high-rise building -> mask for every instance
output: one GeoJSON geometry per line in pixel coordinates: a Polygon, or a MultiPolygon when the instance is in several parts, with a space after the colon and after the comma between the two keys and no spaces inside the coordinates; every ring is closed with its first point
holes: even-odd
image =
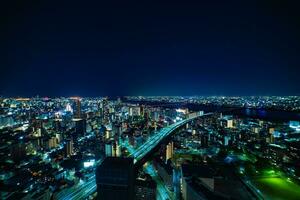
{"type": "Polygon", "coordinates": [[[18,144],[14,144],[10,145],[10,155],[12,159],[12,160],[17,161],[19,161],[23,159],[24,157],[25,159],[26,153],[26,145],[23,143],[16,143],[18,144]]]}
{"type": "Polygon", "coordinates": [[[58,147],[57,146],[57,138],[53,136],[54,137],[49,138],[48,141],[48,147],[49,149],[54,148],[58,147]]]}
{"type": "Polygon", "coordinates": [[[151,180],[141,180],[137,179],[135,182],[135,200],[151,200],[156,199],[156,195],[157,185],[155,181],[151,180]]]}
{"type": "Polygon", "coordinates": [[[73,140],[72,139],[68,139],[66,142],[65,146],[66,156],[70,156],[73,155],[74,152],[73,147],[73,140]]]}
{"type": "Polygon", "coordinates": [[[101,108],[102,114],[102,119],[104,124],[107,124],[109,121],[109,103],[107,98],[104,98],[101,103],[102,105],[101,104],[102,110],[101,108]]]}
{"type": "Polygon", "coordinates": [[[196,134],[196,130],[194,128],[192,131],[192,135],[195,136],[196,134]]]}
{"type": "Polygon", "coordinates": [[[76,116],[77,118],[81,118],[81,100],[78,98],[76,101],[76,116]]]}
{"type": "Polygon", "coordinates": [[[131,107],[129,107],[129,116],[133,116],[133,108],[131,107]]]}
{"type": "Polygon", "coordinates": [[[227,123],[226,127],[229,128],[233,128],[233,120],[232,119],[228,119],[227,122],[227,123]]]}
{"type": "Polygon", "coordinates": [[[102,200],[118,200],[120,199],[125,200],[129,200],[134,199],[134,182],[135,178],[134,171],[133,158],[107,157],[97,169],[96,173],[97,193],[97,199],[102,200]]]}
{"type": "Polygon", "coordinates": [[[106,143],[105,146],[105,153],[106,157],[110,157],[113,156],[113,146],[112,141],[110,141],[106,143]]]}
{"type": "Polygon", "coordinates": [[[75,101],[75,108],[76,106],[75,112],[76,110],[74,117],[75,118],[76,118],[80,119],[81,117],[81,99],[78,97],[71,97],[71,99],[75,101]]]}
{"type": "Polygon", "coordinates": [[[142,109],[140,106],[133,106],[128,108],[128,112],[129,116],[140,116],[142,112],[141,113],[142,109]]]}
{"type": "Polygon", "coordinates": [[[174,150],[174,146],[173,142],[171,142],[167,145],[166,150],[166,162],[173,157],[174,150]]]}
{"type": "Polygon", "coordinates": [[[273,134],[270,134],[270,143],[275,143],[275,138],[273,134]]]}
{"type": "Polygon", "coordinates": [[[120,157],[121,155],[121,148],[118,144],[118,143],[113,141],[112,139],[111,141],[107,141],[105,145],[105,153],[106,157],[120,157]]]}
{"type": "Polygon", "coordinates": [[[75,132],[76,136],[84,136],[86,131],[86,123],[85,119],[81,119],[77,118],[78,119],[73,119],[73,121],[75,124],[75,132]]]}
{"type": "Polygon", "coordinates": [[[155,121],[159,121],[159,115],[158,111],[154,111],[153,114],[153,118],[155,121]]]}

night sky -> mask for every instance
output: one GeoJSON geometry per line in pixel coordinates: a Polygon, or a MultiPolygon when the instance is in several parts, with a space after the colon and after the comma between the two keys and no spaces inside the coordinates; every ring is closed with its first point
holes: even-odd
{"type": "Polygon", "coordinates": [[[109,4],[68,1],[19,1],[1,8],[0,48],[1,52],[0,96],[74,96],[163,95],[300,95],[300,63],[299,59],[300,41],[300,14],[298,6],[286,1],[223,1],[211,3],[155,3],[146,0],[144,4],[122,3],[109,4]]]}

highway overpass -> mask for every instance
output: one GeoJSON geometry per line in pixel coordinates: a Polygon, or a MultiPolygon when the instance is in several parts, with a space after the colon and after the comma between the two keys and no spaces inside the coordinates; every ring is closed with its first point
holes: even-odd
{"type": "Polygon", "coordinates": [[[170,136],[177,130],[181,127],[195,119],[201,117],[206,117],[212,115],[213,113],[200,114],[202,113],[200,112],[196,112],[198,113],[195,113],[190,117],[186,119],[177,122],[160,130],[154,135],[147,140],[146,142],[136,149],[132,149],[128,152],[130,152],[130,156],[134,158],[134,164],[138,166],[142,164],[147,160],[143,159],[145,158],[150,154],[151,154],[154,149],[158,147],[161,143],[166,141],[166,139],[170,136]]]}

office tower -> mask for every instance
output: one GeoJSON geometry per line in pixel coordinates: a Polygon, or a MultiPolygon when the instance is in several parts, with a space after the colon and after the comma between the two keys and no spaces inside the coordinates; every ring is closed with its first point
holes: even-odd
{"type": "Polygon", "coordinates": [[[102,200],[130,200],[134,199],[134,179],[135,181],[134,171],[133,158],[107,157],[97,169],[96,173],[97,193],[97,199],[102,200]]]}
{"type": "Polygon", "coordinates": [[[106,157],[110,157],[113,156],[113,146],[112,141],[110,141],[106,143],[105,146],[105,153],[106,157]]]}
{"type": "Polygon", "coordinates": [[[192,131],[192,135],[195,136],[196,134],[196,130],[194,128],[192,131]]]}
{"type": "Polygon", "coordinates": [[[109,107],[108,109],[109,103],[107,98],[104,98],[102,101],[102,107],[101,105],[102,109],[102,119],[104,124],[107,124],[109,121],[109,107]]]}
{"type": "Polygon", "coordinates": [[[133,108],[131,106],[129,109],[129,116],[133,116],[133,108]]]}
{"type": "Polygon", "coordinates": [[[118,144],[118,143],[112,140],[111,141],[107,141],[105,145],[105,153],[106,157],[119,157],[121,154],[121,148],[118,144]]]}
{"type": "Polygon", "coordinates": [[[226,127],[229,128],[233,128],[233,120],[232,119],[228,119],[227,122],[227,123],[226,127]]]}
{"type": "Polygon", "coordinates": [[[57,138],[56,137],[52,137],[48,139],[48,145],[49,149],[54,148],[58,147],[57,146],[57,138]]]}
{"type": "Polygon", "coordinates": [[[74,149],[73,151],[73,140],[72,139],[68,139],[66,142],[65,148],[66,154],[66,156],[70,156],[73,155],[74,151],[73,153],[74,149]]]}
{"type": "Polygon", "coordinates": [[[23,143],[16,143],[18,144],[14,144],[10,145],[9,150],[10,148],[10,153],[12,160],[16,161],[20,161],[26,157],[26,145],[23,143]]]}
{"type": "Polygon", "coordinates": [[[144,106],[140,106],[140,115],[144,117],[145,113],[145,109],[144,106]]]}
{"type": "Polygon", "coordinates": [[[174,146],[173,142],[171,142],[167,145],[166,150],[166,162],[173,157],[174,150],[174,146]]]}
{"type": "Polygon", "coordinates": [[[141,109],[143,109],[139,106],[132,106],[134,107],[129,107],[129,108],[128,112],[129,116],[141,116],[141,109]]]}
{"type": "Polygon", "coordinates": [[[81,100],[78,98],[76,101],[76,116],[77,118],[81,118],[81,100]]]}
{"type": "Polygon", "coordinates": [[[159,115],[158,111],[154,111],[153,115],[153,119],[156,121],[159,121],[159,115]]]}
{"type": "Polygon", "coordinates": [[[274,134],[272,133],[276,130],[273,128],[269,128],[269,134],[274,134]]]}
{"type": "Polygon", "coordinates": [[[75,101],[75,105],[76,109],[75,108],[76,111],[74,117],[75,118],[76,118],[80,119],[81,117],[81,99],[78,97],[71,97],[71,99],[75,101]]]}
{"type": "Polygon", "coordinates": [[[85,119],[80,119],[76,118],[78,119],[73,119],[73,121],[75,124],[75,132],[76,136],[84,136],[86,131],[86,123],[85,119]]]}
{"type": "Polygon", "coordinates": [[[116,157],[120,157],[122,154],[121,150],[121,146],[117,143],[116,142],[115,151],[115,155],[116,157]]]}
{"type": "Polygon", "coordinates": [[[270,134],[270,143],[275,143],[275,139],[274,134],[270,134]]]}

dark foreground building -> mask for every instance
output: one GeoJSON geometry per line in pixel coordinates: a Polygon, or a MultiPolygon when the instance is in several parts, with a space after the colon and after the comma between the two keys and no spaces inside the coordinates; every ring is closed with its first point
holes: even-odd
{"type": "Polygon", "coordinates": [[[97,199],[106,200],[120,200],[118,199],[126,200],[130,200],[134,199],[134,179],[135,181],[134,171],[133,158],[107,157],[103,162],[97,169],[96,175],[97,189],[97,199]]]}
{"type": "Polygon", "coordinates": [[[156,199],[156,197],[157,185],[155,181],[151,179],[151,176],[150,179],[146,180],[141,180],[139,179],[135,180],[135,200],[152,200],[156,199]]]}

